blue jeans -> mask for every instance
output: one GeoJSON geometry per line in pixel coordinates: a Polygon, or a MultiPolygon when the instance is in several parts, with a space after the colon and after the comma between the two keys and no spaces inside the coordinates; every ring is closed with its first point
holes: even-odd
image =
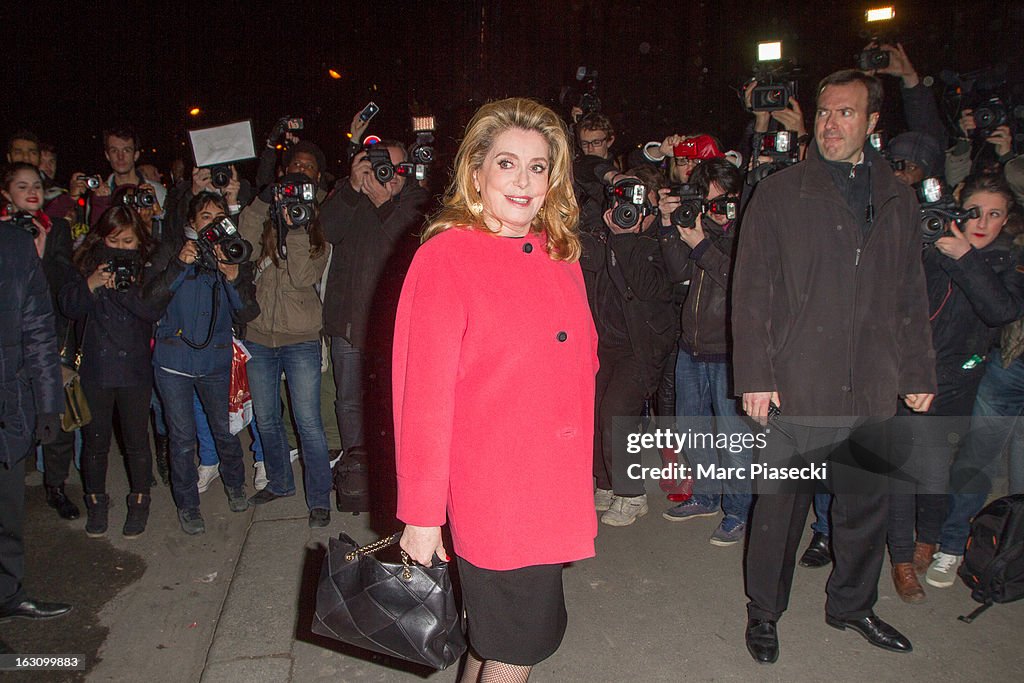
{"type": "Polygon", "coordinates": [[[363,373],[364,361],[363,352],[349,343],[345,337],[331,337],[331,352],[332,368],[337,391],[337,398],[335,402],[335,411],[343,449],[349,450],[357,446],[364,446],[363,411],[363,373]]]}
{"type": "Polygon", "coordinates": [[[196,464],[197,434],[193,397],[198,395],[207,416],[220,461],[220,473],[225,486],[231,489],[245,488],[245,476],[241,446],[236,436],[229,432],[228,402],[230,389],[230,374],[227,370],[218,374],[190,377],[171,373],[156,367],[154,375],[163,406],[169,433],[171,486],[176,505],[181,509],[199,508],[198,475],[196,464]]]}
{"type": "Polygon", "coordinates": [[[247,367],[255,417],[264,449],[265,464],[269,491],[278,495],[292,495],[296,490],[289,454],[290,450],[282,420],[279,387],[282,370],[286,377],[293,416],[297,426],[304,468],[304,484],[308,509],[329,509],[332,480],[328,449],[320,412],[321,346],[319,340],[271,348],[247,340],[246,345],[252,356],[247,367]]]}
{"type": "MultiPolygon", "coordinates": [[[[687,353],[681,350],[678,355],[675,368],[676,414],[681,418],[677,423],[682,434],[689,430],[711,432],[712,420],[693,420],[694,417],[717,417],[717,429],[719,433],[734,434],[749,434],[749,427],[738,411],[736,398],[731,395],[729,383],[730,367],[728,363],[706,362],[695,360],[687,353]]],[[[724,480],[696,479],[693,498],[698,505],[721,506],[725,515],[734,517],[746,524],[748,520],[752,499],[750,480],[734,477],[724,480]]],[[[748,473],[752,462],[753,454],[750,448],[730,448],[720,449],[697,447],[687,449],[686,454],[692,468],[714,464],[724,468],[733,467],[741,468],[748,473]]]]}
{"type": "Polygon", "coordinates": [[[831,527],[829,517],[829,511],[831,504],[832,498],[831,494],[825,493],[819,493],[814,495],[813,506],[816,519],[812,524],[812,530],[827,536],[831,536],[831,527]]]}
{"type": "Polygon", "coordinates": [[[153,412],[154,420],[154,432],[156,436],[167,437],[168,433],[162,402],[154,385],[150,405],[153,412]]]}
{"type": "Polygon", "coordinates": [[[1009,493],[1024,493],[1024,439],[1020,438],[1021,422],[1018,418],[1024,410],[1024,359],[1016,358],[1008,368],[1003,368],[1000,351],[996,350],[990,356],[973,408],[971,426],[953,463],[950,474],[949,510],[940,537],[940,545],[943,552],[962,556],[969,535],[971,519],[981,510],[992,488],[992,478],[999,474],[1003,451],[1009,443],[1009,493]]]}
{"type": "MultiPolygon", "coordinates": [[[[204,466],[218,465],[219,461],[213,438],[206,415],[197,394],[194,403],[195,419],[196,421],[200,464],[204,466]]],[[[261,442],[258,431],[255,427],[255,418],[248,428],[252,439],[252,449],[255,455],[254,462],[263,462],[264,456],[261,442]]]]}

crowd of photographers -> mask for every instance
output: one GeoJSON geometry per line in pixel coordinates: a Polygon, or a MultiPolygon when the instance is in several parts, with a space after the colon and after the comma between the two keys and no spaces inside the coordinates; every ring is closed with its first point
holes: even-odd
{"type": "MultiPolygon", "coordinates": [[[[113,505],[107,493],[107,460],[117,415],[130,487],[122,533],[133,537],[145,531],[156,476],[170,486],[184,533],[203,533],[200,497],[219,476],[233,512],[295,494],[293,443],[300,444],[310,527],[329,525],[332,486],[365,497],[366,443],[363,405],[371,323],[383,274],[402,239],[418,232],[430,207],[421,172],[433,154],[423,143],[410,150],[394,139],[362,146],[369,122],[358,114],[352,121],[349,174],[334,182],[320,147],[303,138],[294,119],[282,119],[267,139],[255,179],[242,178],[233,165],[195,168],[187,179],[179,162],[164,179],[152,166],[140,165],[140,137],[130,128],[107,129],[102,138],[111,173],[106,177],[74,172],[66,189],[56,185],[56,151],[25,130],[10,136],[2,187],[5,219],[33,235],[56,311],[56,333],[66,365],[77,368],[92,420],[62,431],[39,454],[48,503],[69,520],[81,513],[63,489],[75,458],[77,434],[89,537],[105,535],[113,505]],[[228,412],[237,339],[243,341],[252,396],[253,496],[247,496],[246,456],[228,412]],[[282,411],[282,376],[287,390],[287,414],[282,411]]],[[[571,116],[578,152],[574,172],[584,250],[581,262],[600,341],[594,455],[595,505],[607,525],[627,526],[649,511],[643,480],[616,476],[616,455],[625,452],[625,435],[612,418],[702,417],[739,418],[742,412],[732,387],[731,275],[747,202],[764,178],[802,161],[814,142],[792,84],[767,75],[746,84],[742,103],[753,116],[744,137],[729,148],[714,134],[714,121],[699,131],[680,132],[619,155],[613,123],[585,98],[571,116]]],[[[922,240],[940,397],[931,413],[963,418],[964,446],[954,453],[946,443],[932,444],[941,459],[991,474],[992,457],[1009,440],[1007,421],[993,420],[969,432],[969,420],[1018,415],[1024,405],[1024,266],[1013,238],[1020,225],[1014,206],[1024,198],[1024,157],[1015,157],[1010,127],[990,105],[962,109],[955,131],[948,130],[932,91],[923,85],[901,45],[872,46],[865,65],[894,78],[905,118],[904,130],[873,133],[868,151],[920,194],[922,240]]],[[[976,489],[949,496],[894,492],[889,534],[897,591],[908,602],[924,599],[918,573],[934,586],[951,586],[970,520],[990,492],[976,489]]],[[[754,496],[748,483],[735,479],[715,484],[662,483],[674,505],[663,516],[673,522],[722,514],[710,543],[725,547],[743,541],[754,496]]],[[[800,564],[820,567],[830,562],[828,495],[815,497],[815,534],[800,564]]],[[[689,449],[690,465],[750,466],[751,450],[689,449]]],[[[1012,450],[1010,488],[1024,492],[1024,455],[1012,450]]]]}

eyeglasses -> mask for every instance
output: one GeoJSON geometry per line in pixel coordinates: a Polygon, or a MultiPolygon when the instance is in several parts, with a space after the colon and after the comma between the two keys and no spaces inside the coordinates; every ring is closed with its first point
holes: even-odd
{"type": "Polygon", "coordinates": [[[597,139],[588,141],[580,139],[580,146],[583,148],[595,148],[605,144],[609,138],[607,137],[597,139]]]}
{"type": "Polygon", "coordinates": [[[673,160],[674,165],[679,166],[696,165],[700,160],[686,157],[674,157],[673,160]]]}

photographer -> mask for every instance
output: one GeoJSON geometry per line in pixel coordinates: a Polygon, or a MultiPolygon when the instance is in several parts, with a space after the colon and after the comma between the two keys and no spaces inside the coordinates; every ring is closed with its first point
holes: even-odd
{"type": "Polygon", "coordinates": [[[329,505],[332,482],[329,453],[320,412],[322,306],[316,288],[327,265],[329,251],[312,198],[315,190],[309,177],[300,173],[288,173],[281,177],[274,189],[276,195],[259,235],[245,232],[260,248],[251,255],[256,267],[256,297],[261,313],[247,325],[247,347],[251,354],[247,368],[257,427],[262,441],[268,484],[249,500],[257,506],[296,493],[289,454],[290,450],[281,417],[280,381],[284,373],[291,406],[298,430],[304,466],[304,480],[310,527],[326,527],[330,519],[329,505]],[[310,199],[299,207],[305,210],[304,220],[295,219],[294,206],[280,200],[287,187],[310,187],[310,199]],[[283,242],[286,254],[278,253],[283,242]]]}
{"type": "Polygon", "coordinates": [[[983,170],[998,171],[1006,164],[1014,159],[1012,134],[1009,125],[998,126],[978,144],[977,132],[978,128],[974,115],[974,110],[966,107],[961,113],[958,125],[961,135],[946,153],[945,176],[950,185],[957,185],[969,175],[983,170]]]}
{"type": "Polygon", "coordinates": [[[889,62],[887,66],[866,72],[875,75],[883,74],[899,78],[901,82],[900,90],[902,99],[904,116],[909,130],[930,135],[944,147],[947,139],[946,128],[941,118],[936,99],[931,90],[922,83],[901,43],[894,44],[871,42],[864,50],[879,49],[888,54],[889,62]]]}
{"type": "MultiPolygon", "coordinates": [[[[1012,244],[1012,237],[1004,230],[1014,205],[1012,194],[1000,174],[982,174],[968,178],[959,197],[963,209],[977,209],[979,217],[966,220],[961,228],[950,223],[949,234],[935,241],[935,248],[924,252],[939,389],[931,414],[962,416],[957,431],[963,437],[971,414],[970,429],[961,443],[950,471],[951,496],[918,496],[917,545],[913,545],[914,517],[910,499],[904,500],[902,517],[890,521],[890,548],[894,563],[911,561],[929,585],[942,588],[952,586],[967,541],[971,518],[982,508],[990,490],[993,465],[1001,455],[1015,417],[1021,413],[1015,376],[1020,374],[1013,350],[1005,342],[1002,349],[994,349],[1002,326],[1024,317],[1024,278],[1020,247],[1012,244]],[[987,359],[984,365],[968,362],[974,357],[987,359]]],[[[937,435],[925,442],[935,453],[925,453],[949,463],[950,450],[944,429],[940,440],[937,435]]],[[[1021,493],[1021,483],[1011,467],[1010,493],[1021,493]]]]}
{"type": "Polygon", "coordinates": [[[150,344],[153,326],[161,315],[142,301],[141,270],[149,255],[150,239],[138,214],[126,206],[113,206],[105,212],[75,254],[76,276],[61,289],[59,296],[61,310],[77,323],[82,335],[80,375],[82,385],[92,416],[90,423],[82,428],[83,438],[81,466],[88,516],[85,528],[87,535],[94,538],[106,535],[109,500],[106,491],[106,476],[115,407],[124,444],[124,454],[130,487],[123,536],[134,537],[144,532],[149,515],[152,462],[148,427],[149,405],[153,381],[150,344]]]}
{"type": "Polygon", "coordinates": [[[580,119],[576,126],[577,138],[581,151],[574,161],[573,170],[573,180],[576,197],[580,208],[580,226],[584,229],[588,226],[599,226],[602,222],[605,199],[605,188],[608,177],[617,173],[617,167],[611,155],[611,147],[615,140],[614,131],[609,119],[601,113],[592,113],[580,119]]]}
{"type": "MultiPolygon", "coordinates": [[[[0,211],[0,215],[12,215],[29,221],[29,225],[23,227],[34,234],[34,242],[49,288],[57,338],[62,342],[68,342],[68,320],[58,312],[57,294],[73,273],[72,260],[72,240],[69,224],[62,218],[52,218],[43,212],[43,181],[38,168],[29,162],[16,162],[6,168],[0,186],[5,203],[0,211]]],[[[71,520],[79,518],[80,510],[65,494],[64,485],[69,474],[74,453],[75,433],[58,430],[54,440],[44,445],[42,459],[47,503],[64,519],[71,520]]]]}
{"type": "Polygon", "coordinates": [[[232,356],[232,325],[250,322],[259,312],[249,264],[228,263],[221,243],[198,242],[201,230],[205,235],[212,224],[225,218],[229,207],[223,196],[204,192],[194,197],[189,206],[190,224],[185,227],[184,239],[167,240],[160,245],[145,275],[144,300],[163,314],[156,328],[153,362],[156,385],[169,429],[172,489],[182,530],[188,534],[204,533],[205,525],[199,509],[196,461],[196,427],[192,394],[198,393],[209,420],[221,462],[221,471],[231,510],[240,513],[249,507],[245,493],[245,475],[240,443],[229,429],[228,402],[232,356]]]}
{"type": "MultiPolygon", "coordinates": [[[[335,410],[346,462],[356,464],[351,458],[365,458],[365,446],[363,414],[364,376],[368,350],[366,342],[379,284],[386,265],[403,237],[420,228],[429,195],[416,181],[397,174],[383,185],[375,176],[366,149],[361,149],[353,158],[350,176],[339,183],[322,208],[321,220],[326,238],[333,246],[324,299],[324,329],[330,337],[332,365],[337,392],[335,410]]],[[[386,150],[392,164],[404,163],[409,156],[401,142],[386,140],[377,144],[386,150]]]]}
{"type": "Polygon", "coordinates": [[[210,168],[192,168],[191,180],[181,180],[172,187],[168,194],[163,234],[162,238],[181,235],[183,227],[188,220],[187,214],[189,205],[193,197],[203,192],[210,192],[223,195],[227,202],[230,216],[236,216],[253,200],[254,194],[250,181],[240,178],[236,165],[229,165],[231,175],[223,186],[215,185],[210,168]]]}
{"type": "MultiPolygon", "coordinates": [[[[741,419],[736,397],[731,390],[731,327],[729,323],[727,300],[735,251],[739,196],[743,188],[742,173],[725,158],[706,160],[691,175],[692,185],[698,190],[706,208],[690,225],[679,224],[676,211],[681,207],[680,193],[662,189],[659,207],[664,235],[659,239],[668,277],[674,282],[691,281],[682,312],[678,355],[675,368],[676,408],[678,416],[687,418],[716,416],[720,433],[745,433],[749,431],[741,419]]],[[[664,512],[663,516],[671,522],[716,515],[722,509],[724,517],[710,539],[711,544],[719,546],[733,545],[743,539],[752,499],[749,482],[733,479],[723,483],[699,481],[692,498],[664,512]]],[[[725,467],[749,468],[753,454],[749,448],[737,453],[729,449],[694,449],[687,450],[691,466],[716,464],[725,467]]],[[[684,421],[680,421],[679,432],[684,431],[684,421]]],[[[709,420],[700,423],[711,427],[709,420]]]]}
{"type": "MultiPolygon", "coordinates": [[[[594,473],[596,478],[595,509],[604,512],[600,522],[614,526],[627,526],[649,511],[643,480],[626,478],[625,431],[613,428],[613,419],[624,416],[639,419],[644,399],[657,391],[666,358],[676,338],[678,319],[672,301],[672,286],[665,274],[655,230],[655,211],[649,210],[629,229],[616,225],[612,207],[603,213],[603,229],[582,231],[583,254],[580,261],[599,337],[598,354],[600,368],[596,380],[596,415],[594,457],[594,473]]],[[[665,180],[654,168],[643,166],[630,171],[627,176],[638,180],[645,186],[647,209],[653,209],[665,180]]]]}
{"type": "MultiPolygon", "coordinates": [[[[125,186],[132,186],[140,189],[147,188],[153,193],[159,206],[164,206],[166,201],[166,190],[160,183],[150,184],[137,172],[136,163],[140,159],[142,147],[137,134],[131,128],[123,127],[104,130],[102,135],[104,147],[104,154],[112,170],[111,174],[94,188],[89,187],[87,174],[80,172],[73,173],[69,183],[69,192],[55,199],[48,208],[51,213],[65,215],[74,208],[80,198],[85,197],[89,224],[94,226],[102,213],[112,204],[114,191],[125,186]]],[[[162,210],[155,215],[159,218],[162,214],[162,210]]]]}

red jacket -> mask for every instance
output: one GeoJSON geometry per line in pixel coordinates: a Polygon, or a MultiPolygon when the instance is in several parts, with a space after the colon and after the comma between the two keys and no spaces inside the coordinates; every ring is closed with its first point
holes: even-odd
{"type": "Polygon", "coordinates": [[[500,237],[477,231],[451,229],[427,241],[416,254],[404,284],[396,319],[393,373],[399,520],[417,526],[440,526],[449,521],[457,554],[478,567],[499,570],[572,561],[593,556],[596,521],[592,495],[592,457],[597,338],[579,265],[552,260],[544,253],[544,235],[529,235],[521,239],[500,237]]]}

